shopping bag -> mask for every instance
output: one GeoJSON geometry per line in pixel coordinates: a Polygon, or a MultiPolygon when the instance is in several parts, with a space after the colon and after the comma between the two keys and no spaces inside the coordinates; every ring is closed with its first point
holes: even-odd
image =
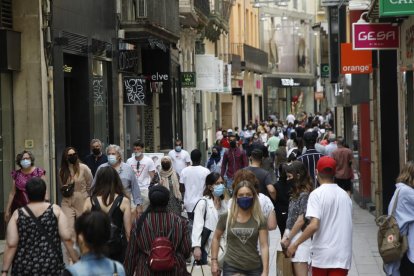
{"type": "Polygon", "coordinates": [[[277,251],[277,266],[276,268],[277,272],[277,276],[293,276],[293,272],[292,267],[291,258],[286,258],[282,251],[277,251]]]}

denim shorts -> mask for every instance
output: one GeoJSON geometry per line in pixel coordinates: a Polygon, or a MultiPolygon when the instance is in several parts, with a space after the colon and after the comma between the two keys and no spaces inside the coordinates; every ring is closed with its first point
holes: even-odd
{"type": "Polygon", "coordinates": [[[262,264],[259,268],[252,270],[247,271],[236,268],[231,266],[224,262],[223,269],[223,276],[232,276],[235,274],[241,274],[244,276],[259,276],[261,275],[263,270],[263,268],[262,264]]]}

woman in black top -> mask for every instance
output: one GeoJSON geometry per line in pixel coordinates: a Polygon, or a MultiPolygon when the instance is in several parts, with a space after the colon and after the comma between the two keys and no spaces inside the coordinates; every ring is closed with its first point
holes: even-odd
{"type": "Polygon", "coordinates": [[[124,191],[122,183],[118,173],[114,168],[107,166],[109,167],[103,167],[97,172],[95,185],[90,200],[86,200],[84,208],[85,211],[91,211],[100,210],[109,215],[111,222],[111,237],[107,243],[109,250],[108,258],[109,257],[122,263],[124,261],[126,244],[129,239],[131,228],[131,203],[124,191]]]}

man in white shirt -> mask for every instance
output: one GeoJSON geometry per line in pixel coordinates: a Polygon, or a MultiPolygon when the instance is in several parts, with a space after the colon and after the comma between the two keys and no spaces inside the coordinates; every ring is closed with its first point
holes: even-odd
{"type": "Polygon", "coordinates": [[[177,139],[175,143],[175,149],[170,151],[167,155],[171,158],[173,167],[177,174],[180,175],[183,169],[188,166],[191,165],[191,161],[189,153],[183,149],[182,148],[182,141],[178,139],[177,139]]]}
{"type": "Polygon", "coordinates": [[[148,206],[149,204],[148,191],[150,183],[155,173],[155,165],[152,159],[148,157],[143,154],[145,146],[141,141],[134,141],[133,148],[134,156],[128,159],[126,163],[131,166],[135,173],[136,178],[139,186],[143,202],[142,206],[144,211],[148,206]]]}
{"type": "Polygon", "coordinates": [[[286,118],[287,123],[290,124],[288,123],[294,124],[294,122],[296,119],[295,117],[291,112],[286,118]]]}
{"type": "Polygon", "coordinates": [[[329,275],[333,275],[346,276],[351,266],[352,254],[352,201],[346,192],[336,184],[333,183],[336,167],[336,162],[332,157],[325,156],[320,158],[317,164],[318,179],[320,186],[311,193],[308,200],[306,216],[311,221],[299,238],[288,247],[287,252],[288,257],[294,255],[299,245],[308,239],[313,235],[311,250],[312,276],[329,275]]]}
{"type": "Polygon", "coordinates": [[[189,166],[183,169],[180,176],[181,190],[184,194],[184,206],[188,214],[190,219],[192,219],[194,206],[203,195],[203,193],[205,186],[205,180],[210,171],[206,168],[200,165],[202,155],[200,150],[194,149],[191,153],[192,166],[189,166]]]}

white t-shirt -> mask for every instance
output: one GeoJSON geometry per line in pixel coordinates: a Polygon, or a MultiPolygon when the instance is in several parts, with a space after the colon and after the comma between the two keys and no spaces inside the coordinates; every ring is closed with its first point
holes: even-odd
{"type": "Polygon", "coordinates": [[[172,164],[175,171],[180,175],[182,171],[185,167],[187,167],[186,163],[191,163],[191,159],[189,154],[187,151],[183,150],[179,151],[181,152],[176,152],[175,150],[171,150],[168,155],[172,160],[172,164]]]}
{"type": "Polygon", "coordinates": [[[205,185],[205,181],[206,177],[210,172],[207,168],[200,166],[188,166],[182,170],[180,177],[180,183],[183,183],[185,187],[184,202],[184,206],[187,212],[192,212],[196,203],[197,203],[199,199],[203,197],[203,193],[205,185]]]}
{"type": "Polygon", "coordinates": [[[310,218],[314,217],[320,220],[320,225],[318,230],[313,237],[311,249],[311,256],[312,266],[320,268],[335,268],[350,269],[352,256],[352,202],[348,194],[336,184],[323,184],[310,194],[307,207],[306,217],[310,218]]]}
{"type": "Polygon", "coordinates": [[[293,114],[289,114],[286,118],[286,120],[288,123],[292,123],[293,124],[295,120],[295,116],[293,114]]]}
{"type": "Polygon", "coordinates": [[[143,156],[142,160],[139,161],[139,168],[137,168],[137,164],[138,162],[135,157],[132,157],[128,159],[126,163],[131,166],[134,171],[140,190],[143,190],[148,189],[149,185],[151,181],[151,178],[149,174],[150,171],[154,171],[156,170],[155,165],[153,161],[150,157],[144,156],[143,156]]]}

